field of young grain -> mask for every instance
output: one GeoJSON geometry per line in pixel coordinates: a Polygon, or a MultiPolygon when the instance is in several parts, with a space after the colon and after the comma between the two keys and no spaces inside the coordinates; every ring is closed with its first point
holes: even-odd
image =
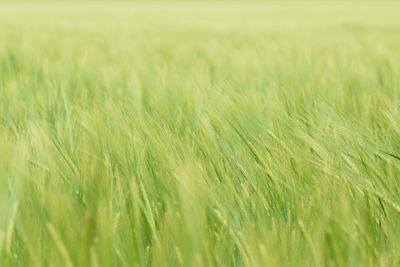
{"type": "Polygon", "coordinates": [[[242,2],[140,2],[0,3],[0,266],[104,267],[113,266],[255,267],[348,266],[400,266],[400,3],[392,2],[242,2]]]}

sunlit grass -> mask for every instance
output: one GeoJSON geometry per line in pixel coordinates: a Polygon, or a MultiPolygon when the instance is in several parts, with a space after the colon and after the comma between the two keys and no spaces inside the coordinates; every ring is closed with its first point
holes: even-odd
{"type": "Polygon", "coordinates": [[[398,266],[400,262],[400,85],[400,5],[395,2],[302,2],[264,3],[228,2],[186,3],[182,2],[122,3],[0,3],[0,266],[269,266],[398,266]]]}

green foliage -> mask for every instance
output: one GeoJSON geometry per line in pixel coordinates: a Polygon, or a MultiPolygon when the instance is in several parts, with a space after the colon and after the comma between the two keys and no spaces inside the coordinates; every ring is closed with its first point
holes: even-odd
{"type": "Polygon", "coordinates": [[[279,266],[400,266],[400,108],[400,29],[399,4],[394,2],[340,3],[311,2],[297,3],[226,2],[206,3],[153,3],[0,4],[0,266],[279,266]]]}

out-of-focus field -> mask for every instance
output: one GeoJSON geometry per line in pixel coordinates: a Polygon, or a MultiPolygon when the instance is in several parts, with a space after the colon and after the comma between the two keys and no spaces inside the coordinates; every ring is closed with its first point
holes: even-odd
{"type": "Polygon", "coordinates": [[[392,2],[178,2],[0,3],[0,266],[77,266],[220,266],[400,266],[400,3],[392,2]]]}

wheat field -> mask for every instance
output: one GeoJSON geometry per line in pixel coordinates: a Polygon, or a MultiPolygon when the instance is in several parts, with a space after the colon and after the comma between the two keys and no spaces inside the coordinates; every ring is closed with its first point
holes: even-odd
{"type": "Polygon", "coordinates": [[[104,267],[113,266],[257,267],[346,266],[400,266],[400,3],[385,1],[330,2],[326,1],[280,2],[213,1],[197,2],[111,2],[0,2],[0,266],[104,267]]]}

